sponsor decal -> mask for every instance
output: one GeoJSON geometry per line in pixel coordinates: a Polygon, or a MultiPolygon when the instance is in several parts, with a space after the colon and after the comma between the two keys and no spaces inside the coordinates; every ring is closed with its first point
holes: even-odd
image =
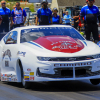
{"type": "Polygon", "coordinates": [[[25,76],[29,75],[29,72],[24,72],[24,75],[27,75],[25,76]]]}
{"type": "Polygon", "coordinates": [[[77,49],[77,48],[81,46],[79,45],[73,45],[72,43],[64,42],[63,44],[62,42],[60,46],[55,46],[51,48],[53,49],[57,49],[55,48],[64,49],[77,49]]]}
{"type": "Polygon", "coordinates": [[[11,62],[11,52],[8,48],[3,54],[3,58],[2,61],[6,55],[7,56],[8,56],[11,62]]]}
{"type": "Polygon", "coordinates": [[[4,81],[4,77],[1,77],[1,80],[4,81]]]}
{"type": "Polygon", "coordinates": [[[28,78],[23,79],[29,81],[29,78],[28,78]]]}
{"type": "Polygon", "coordinates": [[[29,76],[25,76],[24,74],[24,79],[29,79],[29,76]]]}
{"type": "Polygon", "coordinates": [[[9,78],[11,78],[11,74],[9,75],[8,73],[7,76],[9,78]]]}
{"type": "Polygon", "coordinates": [[[34,80],[34,77],[30,77],[30,81],[34,80]]]}
{"type": "Polygon", "coordinates": [[[9,61],[5,61],[5,67],[9,67],[9,61]]]}
{"type": "Polygon", "coordinates": [[[54,64],[55,67],[65,67],[63,66],[67,67],[66,66],[68,67],[73,66],[71,67],[78,66],[88,66],[92,65],[92,62],[86,62],[82,63],[75,63],[71,64],[73,63],[65,64],[54,64]]]}
{"type": "Polygon", "coordinates": [[[7,74],[4,75],[7,77],[7,74]]]}
{"type": "Polygon", "coordinates": [[[30,75],[34,75],[34,72],[30,72],[30,75]]]}
{"type": "Polygon", "coordinates": [[[17,54],[21,56],[25,57],[26,52],[17,51],[19,52],[17,54]]]}
{"type": "Polygon", "coordinates": [[[7,78],[4,78],[4,81],[7,81],[7,78]]]}
{"type": "Polygon", "coordinates": [[[29,69],[28,67],[27,71],[31,71],[30,67],[29,69]]]}
{"type": "Polygon", "coordinates": [[[50,45],[55,45],[59,43],[76,43],[73,41],[57,41],[59,42],[55,42],[50,45]]]}
{"type": "Polygon", "coordinates": [[[16,78],[11,78],[11,81],[16,82],[16,78]]]}
{"type": "Polygon", "coordinates": [[[8,81],[11,81],[11,79],[10,77],[8,81]]]}

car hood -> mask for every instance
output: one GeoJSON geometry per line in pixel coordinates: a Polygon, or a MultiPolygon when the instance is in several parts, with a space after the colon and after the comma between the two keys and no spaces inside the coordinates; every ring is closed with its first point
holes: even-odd
{"type": "Polygon", "coordinates": [[[41,37],[34,41],[32,41],[40,45],[49,50],[60,52],[69,53],[74,53],[79,51],[83,49],[84,48],[84,44],[79,40],[78,39],[74,39],[68,36],[43,36],[45,37],[41,37]]]}

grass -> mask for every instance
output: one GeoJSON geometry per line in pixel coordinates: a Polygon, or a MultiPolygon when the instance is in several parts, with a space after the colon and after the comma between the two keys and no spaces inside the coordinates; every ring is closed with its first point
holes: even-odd
{"type": "MultiPolygon", "coordinates": [[[[24,2],[20,4],[21,8],[28,7],[30,8],[31,12],[36,12],[34,11],[34,7],[33,3],[28,3],[24,2]]],[[[7,4],[6,2],[6,7],[8,7],[11,11],[13,8],[13,6],[17,3],[15,2],[8,2],[7,4]]],[[[1,8],[1,4],[0,6],[1,8]]]]}

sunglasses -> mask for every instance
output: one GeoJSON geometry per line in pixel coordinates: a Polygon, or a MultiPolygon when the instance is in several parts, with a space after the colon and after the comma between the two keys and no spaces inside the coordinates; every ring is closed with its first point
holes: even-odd
{"type": "Polygon", "coordinates": [[[7,3],[3,3],[1,4],[5,4],[7,3]]]}

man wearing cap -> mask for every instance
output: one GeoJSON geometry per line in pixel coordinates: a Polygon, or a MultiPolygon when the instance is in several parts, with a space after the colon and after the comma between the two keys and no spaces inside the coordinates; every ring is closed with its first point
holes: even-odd
{"type": "Polygon", "coordinates": [[[89,40],[90,40],[91,31],[92,32],[94,40],[94,42],[95,42],[99,41],[98,32],[97,18],[99,21],[99,26],[100,24],[100,17],[99,10],[97,6],[93,5],[95,1],[96,0],[87,0],[89,1],[85,0],[89,3],[88,4],[84,6],[81,10],[80,14],[81,22],[82,24],[80,25],[84,27],[85,25],[85,29],[86,39],[89,40]],[[83,18],[84,16],[84,21],[82,20],[83,18]]]}
{"type": "Polygon", "coordinates": [[[52,11],[48,8],[47,4],[48,6],[48,4],[47,0],[42,0],[41,4],[42,6],[42,7],[38,9],[37,14],[36,21],[36,25],[37,25],[39,21],[39,25],[50,25],[48,24],[52,23],[52,11]]]}
{"type": "Polygon", "coordinates": [[[8,32],[9,30],[9,18],[11,17],[11,13],[9,8],[6,7],[6,2],[4,0],[2,1],[1,2],[0,15],[1,15],[3,20],[2,21],[0,27],[0,33],[4,32],[2,31],[8,32]]]}

